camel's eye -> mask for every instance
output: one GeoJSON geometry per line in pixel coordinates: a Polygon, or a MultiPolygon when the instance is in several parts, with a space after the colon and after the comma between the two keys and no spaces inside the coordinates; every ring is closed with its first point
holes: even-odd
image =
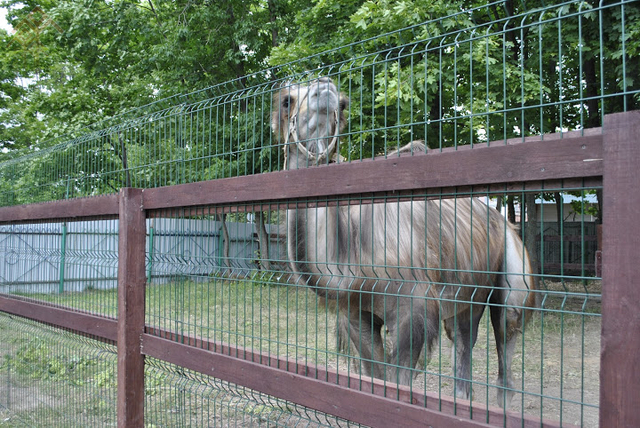
{"type": "Polygon", "coordinates": [[[293,104],[294,101],[292,97],[287,95],[282,98],[282,100],[281,104],[283,109],[290,109],[293,104]]]}

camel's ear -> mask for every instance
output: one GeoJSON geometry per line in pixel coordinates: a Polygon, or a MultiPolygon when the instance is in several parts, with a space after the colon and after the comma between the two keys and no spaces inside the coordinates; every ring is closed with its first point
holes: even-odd
{"type": "Polygon", "coordinates": [[[341,113],[348,108],[349,104],[349,98],[342,94],[340,94],[339,108],[341,113]]]}
{"type": "Polygon", "coordinates": [[[339,102],[339,126],[340,130],[344,129],[346,125],[345,112],[347,109],[349,105],[349,98],[344,95],[341,92],[339,102]]]}
{"type": "Polygon", "coordinates": [[[281,133],[286,130],[291,111],[295,103],[295,98],[290,95],[289,90],[284,89],[274,94],[272,104],[273,108],[271,122],[272,129],[276,135],[281,136],[281,133]]]}

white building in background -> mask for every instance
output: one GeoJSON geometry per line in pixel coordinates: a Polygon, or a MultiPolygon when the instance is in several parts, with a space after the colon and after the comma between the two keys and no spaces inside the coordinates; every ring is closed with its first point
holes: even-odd
{"type": "MultiPolygon", "coordinates": [[[[595,194],[585,194],[582,198],[565,193],[561,193],[563,200],[562,216],[564,221],[569,222],[577,222],[581,221],[590,222],[596,222],[595,216],[588,214],[582,215],[573,209],[572,202],[582,202],[586,208],[597,205],[597,199],[595,194]]],[[[537,211],[538,215],[536,221],[541,222],[557,222],[557,212],[556,203],[553,199],[548,201],[537,197],[535,202],[538,207],[537,211]]],[[[492,208],[496,208],[498,199],[494,198],[482,197],[481,200],[492,208]]],[[[520,222],[521,208],[521,204],[515,204],[516,223],[520,222]]],[[[507,206],[503,204],[501,212],[507,218],[507,206]]]]}
{"type": "MultiPolygon", "coordinates": [[[[585,210],[589,207],[597,206],[597,199],[595,194],[586,194],[582,197],[577,197],[566,193],[562,193],[563,204],[562,211],[563,221],[568,222],[578,222],[582,221],[589,222],[596,222],[596,217],[590,214],[581,214],[573,209],[572,202],[578,202],[584,205],[585,210]]],[[[558,222],[557,214],[556,203],[554,200],[548,201],[537,198],[536,203],[538,206],[538,216],[537,221],[542,222],[558,222]]]]}

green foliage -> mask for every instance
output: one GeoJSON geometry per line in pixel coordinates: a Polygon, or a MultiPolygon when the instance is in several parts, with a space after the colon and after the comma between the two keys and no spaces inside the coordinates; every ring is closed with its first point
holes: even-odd
{"type": "Polygon", "coordinates": [[[39,337],[34,337],[28,340],[22,340],[17,349],[15,355],[5,355],[4,361],[0,365],[0,370],[10,369],[21,375],[27,375],[34,379],[57,381],[65,381],[71,384],[80,386],[92,379],[87,379],[86,372],[97,363],[84,357],[58,353],[53,344],[39,337]]]}
{"type": "Polygon", "coordinates": [[[13,37],[0,30],[0,148],[12,150],[53,145],[55,137],[63,135],[80,135],[86,127],[130,109],[146,105],[166,96],[194,91],[234,79],[240,87],[244,86],[247,75],[263,69],[271,48],[291,34],[282,28],[302,3],[283,0],[262,0],[190,2],[136,1],[53,0],[40,2],[4,0],[0,5],[8,8],[10,22],[18,31],[13,37]],[[36,22],[37,40],[26,44],[24,37],[25,22],[36,22]],[[47,15],[39,22],[28,15],[37,8],[47,15]]]}
{"type": "Polygon", "coordinates": [[[640,7],[634,3],[600,5],[593,1],[551,2],[513,2],[393,0],[257,0],[196,2],[53,0],[39,2],[3,0],[15,29],[37,5],[48,15],[37,40],[28,45],[0,30],[0,160],[31,152],[27,167],[6,162],[0,169],[0,204],[12,204],[116,192],[121,186],[153,187],[264,172],[282,168],[282,155],[269,130],[270,95],[281,79],[303,80],[320,75],[330,75],[350,99],[348,127],[341,141],[341,155],[349,161],[386,153],[415,139],[423,140],[432,149],[601,126],[603,114],[640,108],[640,92],[636,77],[640,68],[640,7]]]}
{"type": "Polygon", "coordinates": [[[148,396],[154,396],[160,393],[166,386],[170,381],[166,373],[160,371],[154,370],[147,368],[145,375],[145,394],[148,396]]]}
{"type": "Polygon", "coordinates": [[[599,191],[592,189],[587,191],[579,191],[567,192],[570,194],[579,198],[570,202],[572,210],[577,213],[583,215],[590,215],[596,217],[596,222],[601,224],[602,220],[602,206],[601,208],[602,199],[601,190],[599,191]],[[585,199],[583,198],[587,195],[595,195],[599,199],[599,203],[593,204],[585,203],[585,199]]]}
{"type": "Polygon", "coordinates": [[[351,99],[351,153],[342,152],[347,159],[365,157],[384,152],[415,139],[424,139],[431,148],[497,140],[601,125],[602,113],[638,107],[638,95],[609,97],[599,104],[597,97],[634,90],[632,69],[638,70],[637,56],[629,55],[639,46],[631,37],[640,26],[638,6],[632,5],[594,10],[595,4],[583,1],[555,5],[511,2],[491,3],[461,0],[453,2],[399,1],[380,0],[361,2],[350,14],[348,20],[332,13],[341,2],[324,0],[313,7],[315,12],[334,21],[329,28],[337,29],[319,34],[313,31],[317,15],[309,14],[313,19],[297,21],[301,28],[300,35],[294,42],[278,47],[271,58],[273,65],[296,59],[283,53],[318,53],[307,50],[309,45],[327,49],[318,55],[296,64],[298,71],[322,64],[337,64],[326,68],[330,73],[337,68],[340,80],[348,83],[348,92],[358,96],[351,99]],[[611,58],[617,65],[598,68],[604,57],[611,58]],[[631,45],[622,53],[621,46],[626,43],[631,45]]]}

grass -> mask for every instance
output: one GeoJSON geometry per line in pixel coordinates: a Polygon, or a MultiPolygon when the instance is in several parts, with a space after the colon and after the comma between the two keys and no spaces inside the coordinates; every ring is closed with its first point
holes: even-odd
{"type": "MultiPolygon", "coordinates": [[[[332,333],[334,321],[327,313],[327,308],[308,287],[282,286],[250,279],[207,278],[199,281],[179,277],[167,284],[147,286],[146,299],[146,323],[151,326],[201,338],[302,360],[322,361],[326,363],[328,357],[324,350],[331,349],[335,351],[332,333]],[[307,327],[313,325],[313,330],[307,327]]],[[[116,317],[117,290],[89,290],[81,293],[45,294],[30,294],[28,297],[81,310],[91,311],[101,307],[100,314],[111,317],[116,317]],[[113,301],[113,306],[104,304],[113,301]]]]}
{"type": "MultiPolygon", "coordinates": [[[[328,352],[331,325],[324,306],[318,304],[316,295],[306,288],[286,287],[245,279],[208,278],[202,282],[177,278],[171,283],[148,286],[146,300],[147,323],[153,326],[247,348],[301,361],[328,364],[331,359],[337,360],[335,353],[328,352]]],[[[0,334],[3,343],[0,354],[0,386],[13,396],[12,402],[0,403],[0,427],[27,426],[112,426],[115,420],[116,355],[114,349],[68,333],[0,313],[0,334]],[[26,402],[22,396],[34,397],[26,402]]],[[[147,358],[145,383],[147,426],[206,426],[211,420],[230,421],[239,426],[253,426],[259,421],[289,420],[294,425],[308,425],[306,413],[312,412],[206,376],[147,358]]],[[[30,294],[26,297],[87,311],[100,307],[102,315],[116,316],[117,308],[104,302],[117,302],[117,291],[89,289],[81,293],[45,294],[30,294]]],[[[326,415],[316,415],[311,426],[336,425],[326,421],[326,415]]],[[[6,396],[1,388],[0,397],[6,396]]]]}
{"type": "Polygon", "coordinates": [[[248,280],[234,280],[215,278],[204,282],[178,281],[168,285],[149,287],[147,293],[147,324],[187,335],[193,335],[212,341],[227,343],[235,346],[268,353],[301,361],[328,364],[332,358],[336,359],[333,335],[334,321],[324,305],[308,287],[282,286],[248,280]]]}
{"type": "Polygon", "coordinates": [[[70,333],[6,315],[0,313],[0,335],[3,339],[0,349],[0,421],[0,427],[31,426],[45,427],[66,426],[111,425],[115,420],[115,363],[117,358],[114,347],[102,344],[98,345],[70,333]]]}
{"type": "MultiPolygon", "coordinates": [[[[272,278],[257,277],[239,279],[211,277],[198,280],[176,277],[169,283],[148,285],[146,299],[146,323],[152,326],[276,355],[303,363],[346,369],[345,361],[336,352],[334,335],[335,315],[306,287],[276,285],[272,278]]],[[[512,401],[512,410],[536,416],[597,427],[600,318],[597,286],[566,283],[546,284],[544,306],[534,314],[516,350],[513,365],[516,389],[523,391],[512,401]]],[[[42,398],[25,404],[9,415],[0,402],[0,427],[15,426],[16,414],[22,414],[28,422],[33,415],[55,414],[55,420],[97,418],[98,424],[110,425],[115,384],[115,354],[102,346],[88,345],[88,340],[44,326],[15,327],[16,320],[0,315],[1,354],[0,381],[11,372],[15,397],[33,387],[42,398]],[[45,412],[47,405],[56,409],[53,413],[45,412]]],[[[168,364],[148,359],[145,385],[149,426],[199,426],[214,419],[223,425],[231,421],[239,426],[252,426],[263,421],[285,419],[300,422],[301,412],[295,406],[168,364]]],[[[491,387],[497,375],[495,343],[487,314],[481,320],[478,341],[473,351],[473,401],[495,406],[495,387],[491,387]]],[[[437,346],[432,359],[418,374],[413,385],[414,390],[453,395],[453,377],[448,340],[443,338],[437,346]]],[[[116,316],[116,290],[88,290],[81,293],[28,295],[33,298],[85,310],[100,308],[103,315],[116,316]]],[[[62,423],[53,426],[73,426],[62,423]]]]}
{"type": "MultiPolygon", "coordinates": [[[[542,288],[542,306],[534,311],[524,333],[516,346],[512,367],[516,391],[520,391],[512,400],[510,410],[532,416],[558,421],[563,424],[590,427],[598,427],[600,342],[601,327],[600,306],[600,280],[586,285],[581,282],[566,281],[562,283],[545,283],[542,288]]],[[[488,315],[486,311],[479,325],[479,336],[473,351],[473,400],[482,404],[496,405],[496,391],[494,385],[498,370],[494,337],[488,315]]],[[[425,371],[417,376],[414,387],[451,396],[453,392],[453,376],[449,341],[443,337],[425,371]]]]}

